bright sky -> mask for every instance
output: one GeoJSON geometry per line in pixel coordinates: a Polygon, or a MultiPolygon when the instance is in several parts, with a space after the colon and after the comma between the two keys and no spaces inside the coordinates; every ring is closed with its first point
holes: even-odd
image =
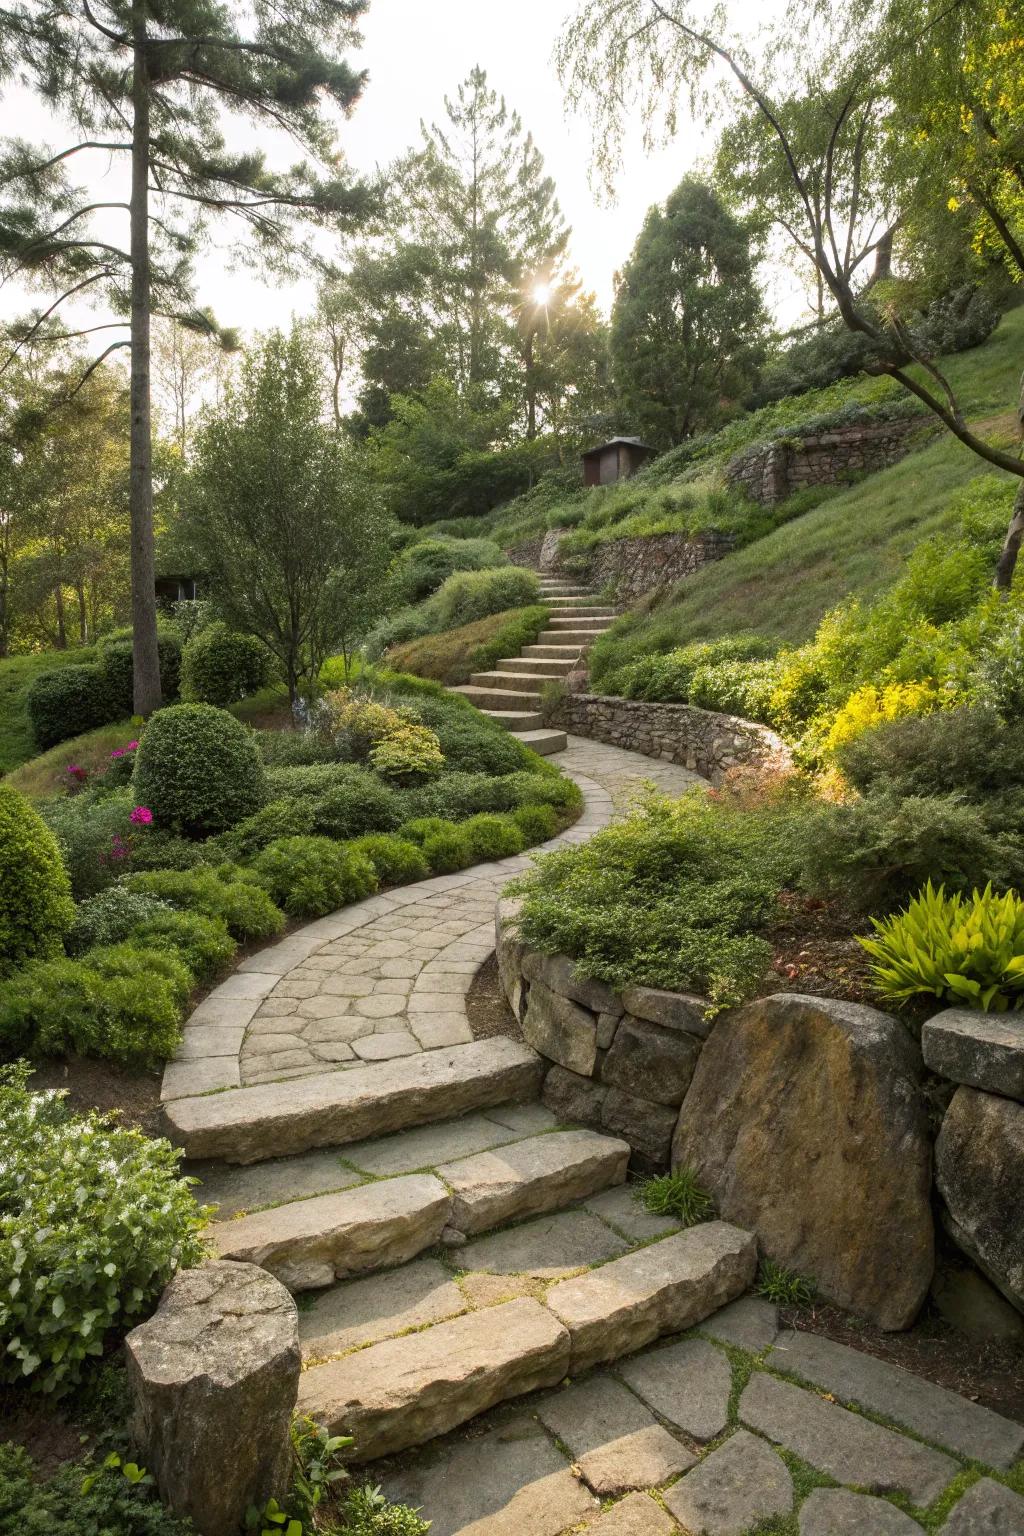
{"type": "MultiPolygon", "coordinates": [[[[610,306],[614,273],[628,255],[649,205],[664,199],[686,172],[698,166],[713,144],[702,125],[685,122],[674,144],[650,156],[644,151],[638,127],[627,147],[613,205],[602,203],[588,181],[591,149],[589,127],[583,119],[565,117],[562,91],[552,61],[552,50],[565,21],[576,9],[575,0],[519,0],[512,6],[490,0],[373,0],[363,23],[364,47],[351,61],[369,70],[369,85],[352,119],[342,126],[341,143],[355,169],[368,172],[385,165],[418,139],[420,120],[441,118],[444,99],[478,62],[534,136],[557,187],[562,209],[573,228],[572,255],[605,312],[610,306]]],[[[201,303],[211,305],[221,323],[250,331],[281,323],[311,307],[312,284],[282,285],[245,270],[232,270],[227,251],[212,248],[197,264],[201,303]]],[[[55,145],[67,143],[60,125],[28,94],[15,89],[0,105],[6,126],[16,120],[20,135],[55,145]]],[[[782,8],[783,0],[727,0],[730,28],[753,30],[782,8]]],[[[107,199],[125,196],[120,176],[107,170],[106,157],[93,156],[89,174],[93,190],[107,199]]],[[[771,300],[791,318],[800,307],[791,281],[773,274],[771,300]]],[[[0,290],[0,315],[9,316],[26,308],[24,296],[0,290]]]]}

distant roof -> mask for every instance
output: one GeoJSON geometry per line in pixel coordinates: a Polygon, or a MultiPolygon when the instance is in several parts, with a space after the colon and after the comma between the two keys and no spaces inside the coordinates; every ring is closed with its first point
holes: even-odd
{"type": "Polygon", "coordinates": [[[620,444],[638,447],[652,453],[656,451],[651,445],[645,444],[639,437],[623,436],[618,436],[610,439],[605,442],[585,451],[581,456],[585,458],[593,454],[598,453],[607,448],[620,444]]]}

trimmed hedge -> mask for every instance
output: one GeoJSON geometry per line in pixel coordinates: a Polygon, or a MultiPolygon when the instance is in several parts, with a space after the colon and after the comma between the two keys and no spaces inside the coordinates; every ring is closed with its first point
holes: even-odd
{"type": "Polygon", "coordinates": [[[125,883],[129,889],[154,896],[174,907],[222,920],[232,936],[242,942],[264,941],[280,933],[284,925],[282,914],[261,887],[232,866],[226,865],[217,870],[207,867],[184,871],[160,870],[128,876],[125,883]]]}
{"type": "Polygon", "coordinates": [[[268,799],[267,777],[252,732],[226,712],[206,704],[183,704],[160,710],[149,723],[138,749],[133,783],[136,799],[152,811],[157,827],[199,837],[221,832],[258,810],[268,799]]]}
{"type": "Polygon", "coordinates": [[[74,922],[75,913],[70,884],[55,837],[33,807],[9,785],[0,784],[0,976],[33,959],[59,954],[63,937],[74,922]]]}
{"type": "Polygon", "coordinates": [[[321,916],[371,894],[377,887],[376,869],[368,856],[357,848],[322,837],[299,836],[280,839],[268,845],[252,865],[255,876],[275,900],[292,916],[303,917],[321,916]]]}
{"type": "Polygon", "coordinates": [[[225,707],[259,691],[269,680],[269,653],[255,637],[229,630],[225,624],[217,622],[206,627],[186,646],[183,654],[181,676],[181,693],[183,701],[204,703],[225,707]]]}
{"type": "MultiPolygon", "coordinates": [[[[106,679],[111,709],[110,720],[134,714],[133,686],[134,678],[131,630],[126,628],[115,631],[101,639],[98,646],[101,668],[106,679]]],[[[173,631],[161,627],[158,631],[158,653],[161,690],[164,703],[170,703],[178,698],[182,661],[182,645],[179,636],[173,631]]]]}
{"type": "Polygon", "coordinates": [[[38,675],[26,694],[26,705],[34,739],[40,750],[45,750],[67,739],[81,735],[117,718],[119,711],[115,708],[108,678],[100,664],[68,666],[38,675]]]}

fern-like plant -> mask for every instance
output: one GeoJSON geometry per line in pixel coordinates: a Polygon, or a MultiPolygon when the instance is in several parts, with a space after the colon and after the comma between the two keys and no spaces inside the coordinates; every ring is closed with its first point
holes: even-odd
{"type": "Polygon", "coordinates": [[[687,1228],[710,1219],[714,1214],[713,1198],[700,1185],[693,1169],[682,1164],[671,1173],[649,1179],[640,1188],[639,1197],[644,1206],[653,1214],[672,1218],[687,1228]]]}
{"type": "Polygon", "coordinates": [[[910,903],[906,911],[883,920],[872,919],[876,936],[857,939],[873,960],[872,969],[876,991],[886,1000],[898,1002],[929,994],[963,1007],[998,1012],[1024,1007],[1024,901],[1013,891],[997,896],[990,885],[968,898],[959,893],[947,896],[942,885],[936,890],[929,881],[922,893],[910,903]]]}

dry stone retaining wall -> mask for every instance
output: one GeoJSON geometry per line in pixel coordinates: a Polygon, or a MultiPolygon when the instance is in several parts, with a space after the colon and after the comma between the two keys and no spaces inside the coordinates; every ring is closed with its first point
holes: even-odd
{"type": "Polygon", "coordinates": [[[850,475],[880,470],[898,462],[912,450],[911,436],[922,429],[921,418],[911,417],[841,428],[797,439],[782,438],[759,444],[736,456],[728,465],[725,473],[730,484],[740,486],[760,505],[776,505],[798,490],[814,485],[843,483],[850,475]]]}
{"type": "Polygon", "coordinates": [[[548,723],[576,734],[682,766],[716,783],[732,767],[748,764],[785,767],[791,764],[791,753],[782,738],[763,725],[685,704],[665,704],[580,693],[566,693],[552,702],[545,711],[548,723]]]}
{"type": "Polygon", "coordinates": [[[681,533],[669,533],[612,540],[597,545],[588,557],[587,580],[596,588],[615,587],[618,598],[625,602],[633,601],[650,592],[670,586],[730,552],[735,542],[732,536],[712,532],[696,537],[681,533]]]}

